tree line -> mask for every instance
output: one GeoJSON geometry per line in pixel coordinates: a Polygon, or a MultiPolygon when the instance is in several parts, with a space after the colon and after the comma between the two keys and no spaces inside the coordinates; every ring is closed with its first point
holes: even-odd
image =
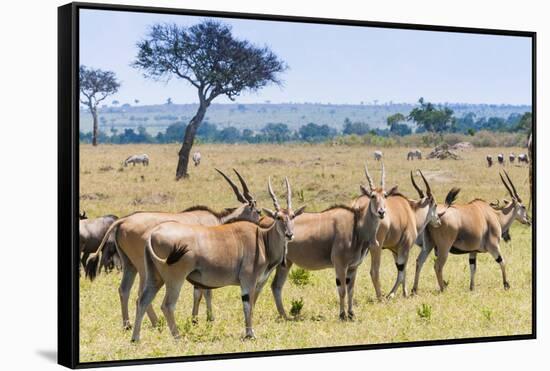
{"type": "MultiPolygon", "coordinates": [[[[413,134],[429,133],[453,133],[473,135],[478,131],[503,132],[513,133],[518,132],[531,132],[531,113],[527,112],[522,115],[518,113],[511,114],[507,118],[497,117],[484,117],[476,118],[475,114],[469,113],[459,118],[451,117],[445,127],[433,120],[422,121],[418,116],[414,133],[410,125],[405,124],[407,117],[399,113],[388,117],[388,127],[383,129],[370,127],[368,123],[345,119],[343,129],[339,131],[325,124],[310,123],[303,125],[297,130],[291,130],[287,124],[281,123],[269,123],[260,130],[256,132],[250,129],[240,130],[232,126],[220,128],[216,124],[205,121],[198,129],[196,134],[197,140],[203,143],[275,143],[304,142],[315,143],[328,141],[338,137],[353,135],[362,136],[366,135],[384,137],[401,137],[413,134]]],[[[120,131],[114,127],[110,128],[110,135],[100,130],[97,137],[100,142],[115,144],[144,143],[179,143],[187,128],[187,123],[183,121],[177,121],[168,126],[165,130],[154,135],[149,134],[144,126],[140,126],[136,129],[127,128],[120,131]]],[[[93,143],[93,132],[84,133],[80,132],[80,139],[81,143],[93,143]]]]}

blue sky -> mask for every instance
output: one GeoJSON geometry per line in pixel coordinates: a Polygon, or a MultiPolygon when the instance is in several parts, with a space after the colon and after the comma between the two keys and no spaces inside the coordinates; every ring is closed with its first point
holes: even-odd
{"type": "MultiPolygon", "coordinates": [[[[236,37],[246,39],[258,45],[269,47],[291,67],[282,76],[284,86],[269,86],[255,93],[245,93],[236,99],[236,103],[285,102],[315,102],[339,104],[357,104],[361,102],[416,102],[420,96],[432,102],[531,104],[531,39],[524,37],[464,34],[428,31],[421,31],[247,20],[221,19],[230,24],[236,37]]],[[[110,99],[133,104],[134,99],[139,99],[142,104],[164,103],[169,96],[176,103],[197,103],[196,89],[184,81],[175,78],[166,83],[144,79],[140,71],[129,66],[137,54],[136,42],[146,37],[149,25],[166,22],[192,26],[203,18],[198,17],[93,10],[80,10],[80,63],[88,66],[114,71],[123,84],[119,92],[110,99]]],[[[228,103],[228,99],[219,96],[213,103],[228,103]]]]}

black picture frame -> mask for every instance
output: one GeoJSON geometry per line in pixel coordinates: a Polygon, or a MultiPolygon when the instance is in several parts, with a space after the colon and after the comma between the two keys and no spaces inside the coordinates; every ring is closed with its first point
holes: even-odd
{"type": "Polygon", "coordinates": [[[277,21],[386,28],[495,35],[521,36],[530,38],[532,43],[532,72],[533,168],[532,211],[535,216],[537,211],[536,192],[536,153],[537,145],[536,32],[414,24],[291,16],[182,9],[88,3],[69,3],[58,8],[58,320],[58,363],[69,368],[83,368],[225,359],[364,350],[487,342],[536,339],[537,335],[537,296],[536,247],[537,220],[533,217],[532,232],[532,332],[526,335],[496,336],[442,340],[415,341],[411,342],[284,350],[158,358],[81,363],[79,359],[79,256],[78,251],[79,175],[79,98],[78,77],[79,55],[79,10],[86,9],[154,13],[277,21]]]}

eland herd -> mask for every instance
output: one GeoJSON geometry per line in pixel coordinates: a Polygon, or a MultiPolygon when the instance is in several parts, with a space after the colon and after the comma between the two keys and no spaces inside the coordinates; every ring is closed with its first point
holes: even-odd
{"type": "MultiPolygon", "coordinates": [[[[395,282],[387,297],[394,297],[400,287],[404,296],[408,295],[406,272],[409,255],[415,244],[421,247],[417,260],[412,293],[417,294],[421,270],[431,251],[435,251],[435,271],[440,290],[444,291],[447,284],[443,277],[443,269],[450,254],[468,254],[470,270],[470,290],[474,290],[477,253],[489,253],[500,266],[504,290],[510,287],[499,242],[507,236],[514,220],[530,225],[527,210],[507,172],[503,168],[500,177],[511,199],[492,203],[479,199],[463,204],[454,203],[460,189],[451,188],[442,204],[438,204],[429,182],[421,171],[410,172],[410,180],[419,197],[412,199],[399,192],[396,186],[386,188],[384,163],[381,161],[381,179],[376,186],[365,164],[366,185],[359,185],[360,196],[319,212],[305,212],[305,205],[293,209],[291,183],[288,178],[284,179],[286,206],[281,205],[272,185],[271,178],[267,178],[267,190],[273,204],[273,209],[259,207],[245,180],[237,170],[233,169],[241,187],[222,171],[215,169],[228,182],[238,202],[218,213],[205,206],[194,206],[178,213],[160,212],[137,212],[120,218],[110,215],[91,220],[84,213],[80,215],[80,242],[81,261],[87,277],[94,281],[107,256],[116,256],[120,261],[122,276],[119,291],[123,329],[131,329],[128,306],[131,289],[137,275],[140,279],[132,341],[139,341],[142,319],[146,314],[154,327],[160,323],[152,302],[162,286],[167,287],[161,309],[172,335],[176,338],[180,337],[174,313],[182,286],[187,281],[194,287],[192,317],[196,322],[201,298],[206,298],[207,320],[213,320],[212,289],[239,285],[245,320],[245,338],[255,337],[252,321],[255,304],[270,275],[275,271],[271,286],[276,309],[282,318],[289,319],[283,304],[282,292],[292,265],[308,270],[334,269],[336,287],[339,299],[338,315],[341,320],[354,319],[353,298],[358,268],[369,252],[371,259],[370,274],[377,298],[383,300],[380,276],[382,248],[392,251],[396,268],[395,282]],[[418,175],[423,182],[422,188],[415,179],[418,175]]],[[[148,157],[131,156],[124,162],[148,164],[148,157]]],[[[421,154],[412,151],[407,159],[421,158],[421,154]]],[[[201,162],[199,154],[192,157],[196,165],[201,162]]],[[[382,161],[382,152],[374,154],[377,160],[382,161]]]]}

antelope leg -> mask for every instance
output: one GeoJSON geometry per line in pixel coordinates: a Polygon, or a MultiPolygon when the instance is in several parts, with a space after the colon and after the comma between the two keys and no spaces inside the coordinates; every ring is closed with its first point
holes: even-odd
{"type": "Polygon", "coordinates": [[[476,261],[477,253],[470,253],[469,256],[470,277],[470,289],[472,292],[475,288],[475,279],[474,281],[476,270],[476,261]]]}
{"type": "Polygon", "coordinates": [[[183,281],[175,281],[170,283],[166,282],[166,291],[164,299],[161,308],[164,314],[168,324],[170,330],[172,335],[177,340],[180,336],[175,319],[174,313],[176,305],[183,283],[183,281]]]}
{"type": "Polygon", "coordinates": [[[274,298],[279,315],[285,319],[289,319],[284,308],[282,297],[282,289],[287,278],[291,267],[293,263],[287,259],[287,263],[286,266],[279,265],[277,266],[275,276],[272,282],[271,287],[274,298]]]}
{"type": "Polygon", "coordinates": [[[192,319],[193,323],[197,323],[198,321],[197,317],[198,315],[200,303],[201,300],[203,295],[203,291],[202,289],[195,286],[194,285],[193,294],[193,302],[192,315],[192,319]]]}
{"type": "Polygon", "coordinates": [[[353,267],[355,268],[348,268],[348,270],[346,280],[348,300],[348,317],[349,319],[353,319],[355,315],[354,316],[353,307],[353,300],[354,288],[356,277],[357,271],[357,267],[353,267]]]}
{"type": "Polygon", "coordinates": [[[419,280],[421,271],[426,260],[432,250],[434,246],[430,238],[427,237],[427,233],[424,233],[423,245],[420,253],[416,261],[416,265],[414,281],[412,292],[414,294],[416,294],[418,290],[419,280]]]}
{"type": "Polygon", "coordinates": [[[132,287],[137,273],[136,269],[124,253],[120,254],[122,265],[122,277],[121,282],[119,288],[119,294],[121,306],[122,318],[123,324],[123,328],[127,330],[131,328],[131,325],[129,319],[129,314],[128,305],[130,293],[132,287]]]}

